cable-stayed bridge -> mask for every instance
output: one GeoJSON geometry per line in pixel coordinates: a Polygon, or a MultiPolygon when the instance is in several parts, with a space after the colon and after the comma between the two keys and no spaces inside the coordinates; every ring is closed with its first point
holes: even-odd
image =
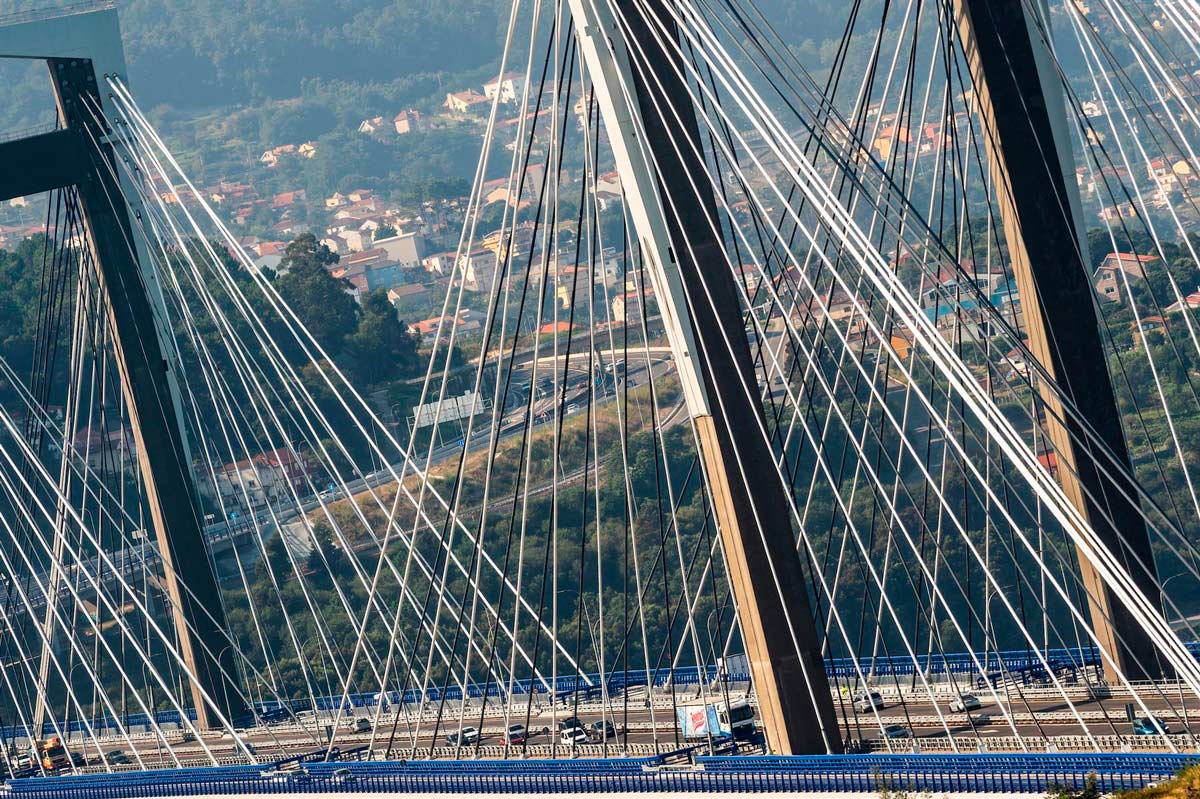
{"type": "Polygon", "coordinates": [[[87,796],[339,791],[863,791],[881,787],[1034,793],[1096,773],[1106,790],[1163,780],[1197,752],[1200,504],[1193,479],[1200,428],[1195,245],[1197,9],[1183,1],[854,3],[824,74],[812,75],[752,0],[513,0],[498,76],[520,73],[512,98],[493,97],[475,180],[411,421],[398,425],[350,374],[364,369],[337,323],[353,302],[301,319],[280,288],[316,286],[333,260],[314,238],[296,240],[280,273],[260,270],[148,118],[127,75],[115,8],[95,2],[0,18],[0,57],[45,60],[57,100],[57,127],[0,141],[0,200],[49,193],[36,338],[29,365],[0,361],[0,618],[0,754],[12,793],[87,796]],[[501,201],[483,188],[501,175],[501,201]]]}

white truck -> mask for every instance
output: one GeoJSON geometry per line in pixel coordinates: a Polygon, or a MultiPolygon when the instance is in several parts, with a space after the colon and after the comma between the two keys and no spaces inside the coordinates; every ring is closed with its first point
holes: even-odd
{"type": "Polygon", "coordinates": [[[685,739],[694,740],[729,736],[739,740],[754,737],[756,730],[753,707],[744,699],[736,699],[729,702],[697,702],[680,705],[676,708],[678,725],[685,739]]]}

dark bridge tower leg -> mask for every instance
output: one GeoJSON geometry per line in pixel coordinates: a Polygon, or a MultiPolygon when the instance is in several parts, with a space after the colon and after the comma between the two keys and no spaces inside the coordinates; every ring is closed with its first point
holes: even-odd
{"type": "MultiPolygon", "coordinates": [[[[766,425],[735,279],[730,270],[708,171],[686,142],[703,152],[704,140],[674,53],[664,53],[636,0],[617,0],[620,11],[631,27],[630,56],[604,2],[570,0],[578,38],[612,147],[630,212],[674,352],[709,485],[765,732],[772,751],[782,754],[841,752],[842,742],[807,590],[807,580],[797,549],[787,498],[770,448],[761,431],[766,425]],[[623,100],[621,85],[633,86],[638,99],[636,109],[623,100]]],[[[671,32],[677,31],[660,0],[649,0],[650,12],[671,32]]]]}
{"type": "Polygon", "coordinates": [[[191,685],[198,726],[207,730],[220,725],[203,697],[207,693],[216,709],[230,721],[248,715],[247,707],[233,679],[239,671],[225,632],[227,626],[216,577],[208,553],[199,514],[189,452],[185,439],[177,384],[159,326],[165,323],[159,288],[151,271],[139,266],[138,242],[130,223],[113,148],[104,142],[97,150],[92,140],[102,142],[109,132],[98,128],[91,112],[98,100],[96,75],[89,60],[49,60],[61,117],[85,159],[83,171],[76,183],[84,223],[96,264],[124,394],[129,411],[152,522],[165,569],[165,581],[183,660],[196,676],[191,685]]]}
{"type": "Polygon", "coordinates": [[[666,213],[666,224],[699,346],[696,353],[712,414],[695,418],[722,536],[722,541],[764,724],[774,752],[798,754],[840,750],[841,741],[807,589],[808,582],[798,553],[789,505],[776,466],[776,458],[761,431],[767,427],[738,292],[720,229],[720,219],[707,168],[697,155],[706,149],[688,91],[676,70],[687,74],[675,53],[664,53],[650,26],[676,29],[664,5],[671,0],[650,0],[649,11],[657,16],[657,25],[639,12],[637,0],[617,0],[641,53],[634,60],[646,60],[645,71],[633,70],[645,135],[658,169],[659,190],[674,209],[666,213]]]}
{"type": "MultiPolygon", "coordinates": [[[[1061,86],[1051,68],[1043,39],[1023,0],[952,0],[984,128],[992,178],[999,200],[1002,221],[1033,353],[1125,466],[1130,460],[1094,308],[1086,240],[1082,232],[1078,194],[1068,177],[1074,169],[1061,86]]],[[[1059,460],[1058,475],[1065,492],[1111,550],[1120,557],[1152,603],[1161,602],[1150,542],[1140,510],[1125,497],[1136,496],[1122,478],[1114,479],[1096,468],[1097,461],[1075,421],[1061,424],[1050,416],[1062,417],[1062,405],[1047,391],[1043,391],[1049,435],[1059,460]]],[[[1090,596],[1090,612],[1097,637],[1129,680],[1142,680],[1163,676],[1155,648],[1143,631],[1108,588],[1091,563],[1079,553],[1083,582],[1090,596]]]]}

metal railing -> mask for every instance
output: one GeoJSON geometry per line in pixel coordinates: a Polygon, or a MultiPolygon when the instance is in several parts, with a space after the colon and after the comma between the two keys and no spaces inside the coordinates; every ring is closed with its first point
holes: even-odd
{"type": "Polygon", "coordinates": [[[54,122],[43,124],[16,130],[0,132],[0,143],[4,143],[32,137],[52,132],[57,128],[54,122]]]}
{"type": "Polygon", "coordinates": [[[52,19],[105,10],[115,9],[115,0],[77,0],[79,1],[27,10],[0,15],[0,28],[16,24],[52,19]]]}
{"type": "Polygon", "coordinates": [[[1077,791],[1092,781],[1102,793],[1134,789],[1167,780],[1184,767],[1197,763],[1197,757],[1130,754],[1102,755],[875,755],[824,757],[695,757],[687,751],[674,756],[538,761],[534,760],[311,762],[289,770],[249,765],[10,780],[6,793],[30,799],[119,799],[123,797],[155,797],[319,793],[531,794],[556,793],[738,793],[761,792],[822,793],[900,791],[928,793],[1043,794],[1055,786],[1077,791]]]}

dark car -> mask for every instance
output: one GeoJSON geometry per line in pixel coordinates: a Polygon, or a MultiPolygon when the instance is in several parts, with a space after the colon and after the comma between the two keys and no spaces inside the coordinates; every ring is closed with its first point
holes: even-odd
{"type": "Polygon", "coordinates": [[[258,713],[258,717],[261,722],[268,725],[284,722],[292,716],[289,708],[279,707],[262,711],[258,713]]]}
{"type": "Polygon", "coordinates": [[[118,749],[105,754],[105,758],[109,764],[116,765],[124,765],[134,763],[129,754],[122,750],[118,749]]]}
{"type": "Polygon", "coordinates": [[[602,720],[592,723],[588,728],[588,733],[593,739],[601,741],[608,740],[616,739],[616,731],[614,726],[609,720],[602,720]]]}
{"type": "Polygon", "coordinates": [[[1139,735],[1161,735],[1170,734],[1170,729],[1168,725],[1160,719],[1152,717],[1141,717],[1134,720],[1132,724],[1134,734],[1139,735]]]}

